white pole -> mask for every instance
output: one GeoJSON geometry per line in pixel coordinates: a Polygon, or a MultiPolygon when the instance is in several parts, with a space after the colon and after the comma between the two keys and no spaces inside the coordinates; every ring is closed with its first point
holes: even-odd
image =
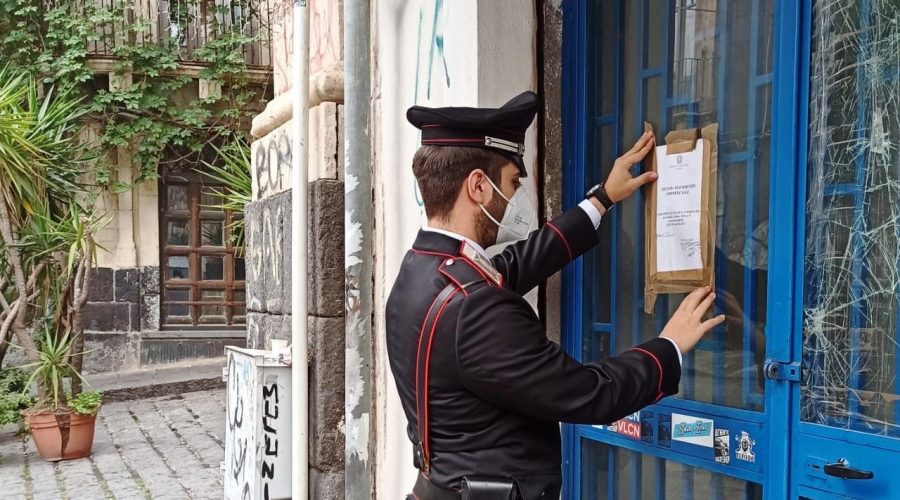
{"type": "Polygon", "coordinates": [[[292,496],[294,500],[308,500],[308,366],[307,351],[308,341],[307,318],[308,314],[307,299],[308,266],[307,261],[308,215],[308,153],[309,17],[308,0],[294,0],[293,11],[292,111],[293,129],[291,162],[292,172],[291,254],[292,354],[292,496]]]}

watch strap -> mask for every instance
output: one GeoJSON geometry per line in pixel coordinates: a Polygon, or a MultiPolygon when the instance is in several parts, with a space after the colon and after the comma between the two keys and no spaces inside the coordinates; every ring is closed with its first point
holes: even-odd
{"type": "Polygon", "coordinates": [[[605,210],[609,211],[614,204],[614,203],[609,197],[603,185],[601,185],[590,194],[598,200],[605,210]]]}

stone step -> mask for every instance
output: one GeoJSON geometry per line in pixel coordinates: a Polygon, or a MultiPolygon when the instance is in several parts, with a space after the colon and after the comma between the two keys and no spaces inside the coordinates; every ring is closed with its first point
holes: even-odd
{"type": "Polygon", "coordinates": [[[226,346],[234,346],[245,347],[247,343],[246,331],[225,332],[213,334],[201,331],[195,332],[163,332],[152,334],[142,334],[140,342],[140,366],[145,367],[153,365],[159,365],[222,357],[226,346]]]}
{"type": "Polygon", "coordinates": [[[222,378],[222,370],[225,365],[225,357],[220,355],[215,358],[198,359],[184,362],[146,366],[135,370],[106,373],[89,374],[84,376],[89,385],[86,389],[103,391],[104,395],[104,402],[122,401],[220,388],[224,387],[225,383],[222,378]]]}

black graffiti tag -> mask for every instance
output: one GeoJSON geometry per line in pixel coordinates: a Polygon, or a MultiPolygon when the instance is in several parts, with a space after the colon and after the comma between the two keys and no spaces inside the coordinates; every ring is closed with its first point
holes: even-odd
{"type": "Polygon", "coordinates": [[[241,392],[240,375],[235,357],[232,353],[228,360],[228,372],[231,379],[231,393],[227,399],[228,407],[226,412],[227,424],[232,438],[232,468],[234,481],[240,483],[240,478],[245,477],[242,488],[242,499],[250,500],[250,483],[244,472],[247,457],[248,439],[240,437],[235,430],[243,428],[244,409],[243,396],[241,392]]]}
{"type": "MultiPolygon", "coordinates": [[[[278,457],[278,448],[277,431],[274,426],[274,422],[279,418],[279,402],[278,387],[276,383],[270,383],[263,387],[263,403],[264,407],[263,424],[265,448],[265,453],[266,457],[278,457]]],[[[263,487],[264,488],[263,495],[264,499],[269,499],[269,485],[266,479],[270,480],[274,479],[275,473],[275,465],[264,459],[262,464],[261,473],[265,483],[263,487]]]]}

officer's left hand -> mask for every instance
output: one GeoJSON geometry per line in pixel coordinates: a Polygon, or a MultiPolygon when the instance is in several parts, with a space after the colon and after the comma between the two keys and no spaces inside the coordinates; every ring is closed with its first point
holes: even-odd
{"type": "Polygon", "coordinates": [[[640,187],[656,180],[657,174],[653,172],[647,172],[633,178],[630,172],[632,166],[642,161],[655,145],[655,136],[650,132],[645,132],[629,151],[617,159],[604,185],[607,194],[611,200],[616,203],[627,198],[640,187]]]}

